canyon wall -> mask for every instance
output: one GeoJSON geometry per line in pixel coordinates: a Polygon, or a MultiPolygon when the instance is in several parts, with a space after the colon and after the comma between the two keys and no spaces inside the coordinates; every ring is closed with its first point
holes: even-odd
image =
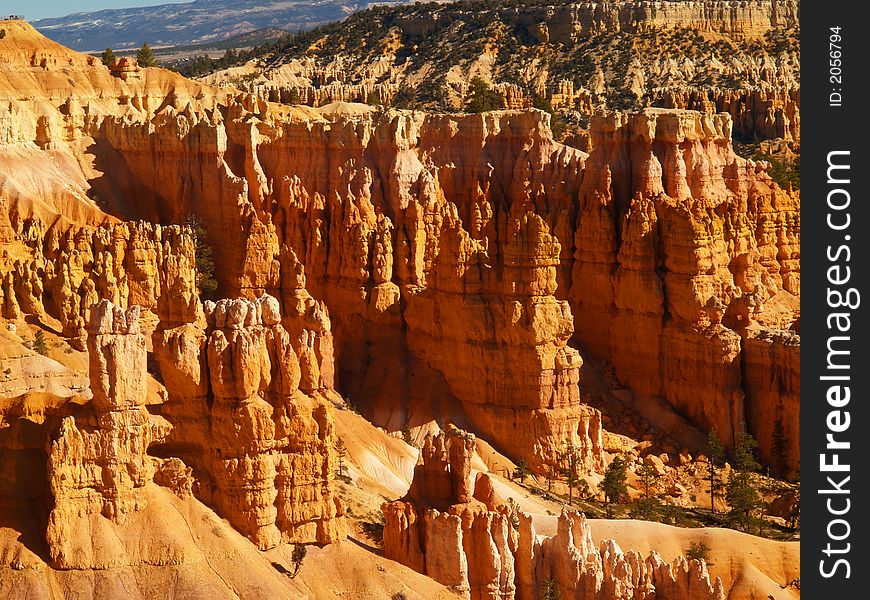
{"type": "Polygon", "coordinates": [[[653,91],[649,100],[652,105],[667,108],[681,108],[710,113],[727,113],[731,115],[734,135],[745,141],[752,141],[757,138],[766,139],[782,139],[788,142],[796,142],[799,148],[800,136],[800,88],[793,82],[776,84],[746,89],[737,89],[665,88],[653,91]]]}
{"type": "MultiPolygon", "coordinates": [[[[742,0],[705,2],[695,1],[678,2],[656,1],[624,2],[577,2],[546,6],[513,6],[499,10],[502,14],[526,29],[527,35],[537,42],[546,41],[568,45],[575,43],[581,38],[608,32],[638,33],[657,28],[688,28],[735,37],[759,37],[776,27],[791,27],[797,25],[799,16],[799,2],[795,0],[742,0]]],[[[404,34],[412,38],[426,35],[434,29],[436,22],[425,14],[400,17],[397,22],[404,34]]]]}
{"type": "MultiPolygon", "coordinates": [[[[594,121],[591,134],[594,151],[587,162],[581,198],[586,194],[594,201],[583,206],[577,230],[573,282],[569,295],[575,313],[576,335],[590,353],[611,358],[617,375],[637,396],[661,396],[703,428],[715,428],[726,443],[733,443],[750,413],[765,403],[751,379],[762,371],[749,368],[744,352],[754,326],[776,332],[794,327],[799,316],[799,204],[795,194],[785,192],[760,177],[760,165],[734,157],[730,147],[730,119],[726,116],[704,117],[696,113],[649,110],[635,116],[618,116],[594,121]],[[597,294],[586,293],[589,289],[605,290],[597,294]]],[[[786,392],[789,415],[796,413],[798,395],[786,392]]],[[[785,350],[768,352],[764,360],[787,360],[785,350]]],[[[797,452],[797,438],[789,440],[790,452],[797,452]]],[[[783,338],[773,334],[770,345],[778,346],[783,338]]]]}
{"type": "MultiPolygon", "coordinates": [[[[799,316],[799,205],[796,194],[779,189],[765,174],[765,165],[742,159],[732,153],[730,117],[651,108],[636,114],[595,117],[591,130],[591,156],[552,142],[541,112],[509,112],[462,116],[425,115],[343,108],[298,116],[297,110],[261,107],[262,125],[241,127],[237,118],[217,127],[219,197],[235,194],[242,206],[229,233],[226,202],[218,207],[195,189],[180,192],[157,209],[175,214],[200,213],[214,239],[231,239],[216,247],[221,272],[242,275],[223,284],[236,291],[281,293],[288,254],[298,256],[335,321],[339,385],[351,395],[378,402],[377,392],[364,383],[373,346],[394,335],[390,356],[405,347],[442,376],[477,431],[505,447],[504,422],[517,424],[509,439],[517,453],[537,468],[552,461],[567,439],[586,450],[588,467],[596,466],[598,417],[578,400],[579,355],[567,342],[575,338],[592,357],[609,360],[636,396],[663,397],[702,428],[714,428],[730,444],[763,397],[747,379],[754,372],[742,358],[747,326],[788,330],[799,316]],[[247,177],[231,192],[230,162],[247,177]],[[242,253],[236,240],[245,229],[250,231],[242,253]],[[325,147],[329,160],[318,158],[325,147]]],[[[215,181],[193,157],[190,145],[211,127],[194,118],[196,135],[179,136],[178,119],[158,119],[145,129],[106,122],[104,133],[146,189],[168,159],[167,149],[177,146],[169,163],[181,180],[215,181]]],[[[228,116],[248,114],[238,104],[228,116]]]]}
{"type": "Polygon", "coordinates": [[[194,242],[188,230],[178,226],[164,226],[141,222],[118,223],[99,227],[46,225],[40,219],[26,219],[13,229],[14,242],[9,244],[0,260],[5,272],[0,299],[4,318],[14,320],[25,314],[50,317],[58,320],[63,335],[79,350],[84,350],[91,308],[104,298],[123,308],[134,305],[154,313],[162,303],[166,312],[194,310],[198,296],[195,283],[194,242]]]}
{"type": "Polygon", "coordinates": [[[58,433],[52,438],[47,463],[47,475],[54,506],[49,516],[46,537],[53,565],[62,569],[80,569],[99,568],[129,564],[126,549],[107,543],[113,526],[123,526],[129,514],[143,510],[146,504],[145,487],[153,479],[157,465],[147,453],[150,446],[165,439],[172,425],[159,415],[150,414],[147,408],[146,340],[139,328],[139,306],[133,306],[126,311],[103,299],[93,309],[88,331],[91,389],[93,393],[92,416],[69,416],[62,419],[58,433]]]}
{"type": "Polygon", "coordinates": [[[611,31],[637,33],[656,28],[688,28],[736,37],[745,36],[750,37],[763,35],[774,27],[790,27],[798,25],[799,4],[798,0],[748,1],[699,2],[695,1],[683,2],[580,2],[559,6],[511,8],[516,20],[527,28],[529,35],[538,40],[566,44],[574,43],[580,38],[611,31]]]}
{"type": "MultiPolygon", "coordinates": [[[[331,414],[330,360],[320,360],[316,353],[328,350],[329,322],[323,308],[299,288],[297,312],[286,315],[289,332],[282,325],[277,299],[264,295],[259,301],[235,300],[208,304],[205,316],[197,302],[187,314],[196,321],[154,332],[156,353],[169,396],[150,393],[147,340],[140,328],[140,307],[136,304],[125,310],[104,298],[90,308],[87,335],[91,398],[59,398],[16,419],[4,419],[0,432],[5,484],[0,490],[3,507],[29,502],[38,527],[42,527],[52,566],[61,569],[108,569],[157,560],[181,560],[186,551],[169,536],[161,547],[138,547],[120,531],[130,519],[140,528],[142,515],[153,514],[154,485],[168,488],[182,499],[195,497],[210,506],[263,550],[281,543],[330,543],[344,537],[343,507],[332,491],[335,437],[331,414]]],[[[185,315],[177,304],[168,314],[185,315]]]]}
{"type": "MultiPolygon", "coordinates": [[[[319,108],[276,106],[262,96],[211,89],[150,68],[125,78],[87,61],[75,74],[92,86],[108,77],[123,102],[113,109],[90,93],[54,92],[51,66],[34,68],[34,85],[57,104],[37,105],[19,93],[4,109],[11,114],[38,114],[39,128],[19,130],[21,148],[32,142],[79,160],[78,173],[111,161],[111,167],[88,181],[109,211],[130,218],[179,223],[193,213],[201,221],[214,254],[221,295],[257,298],[266,292],[277,298],[282,314],[294,314],[303,269],[307,287],[329,313],[330,335],[309,335],[325,388],[333,383],[378,420],[398,430],[407,423],[422,389],[440,389],[439,398],[458,404],[451,418],[487,437],[495,446],[541,470],[555,462],[567,442],[581,449],[586,470],[602,469],[601,415],[581,400],[581,350],[594,359],[607,361],[638,401],[661,397],[703,429],[715,428],[729,445],[746,423],[752,433],[761,433],[765,414],[795,415],[796,389],[767,378],[767,368],[794,374],[792,327],[799,317],[799,197],[771,182],[764,163],[741,159],[731,150],[732,119],[727,115],[658,109],[594,116],[590,130],[591,155],[553,142],[545,112],[529,110],[450,116],[337,104],[319,108]],[[83,119],[70,107],[88,103],[83,119]]],[[[25,189],[10,197],[7,211],[14,230],[24,221],[25,189]]],[[[195,316],[162,314],[167,329],[195,322],[195,316]]],[[[25,290],[35,284],[31,269],[10,284],[25,290]]],[[[796,467],[797,438],[788,437],[788,469],[796,467]]],[[[152,260],[144,241],[141,264],[152,260]]]]}

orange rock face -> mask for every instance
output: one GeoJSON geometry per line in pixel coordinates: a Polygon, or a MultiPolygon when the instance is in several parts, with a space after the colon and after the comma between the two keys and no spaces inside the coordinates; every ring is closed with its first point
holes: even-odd
{"type": "MultiPolygon", "coordinates": [[[[662,398],[703,429],[714,428],[731,443],[745,421],[753,434],[763,434],[769,414],[784,416],[786,468],[795,468],[797,438],[794,335],[788,332],[799,317],[799,196],[777,187],[762,164],[737,158],[730,145],[732,118],[680,110],[654,109],[595,117],[590,132],[589,154],[553,142],[546,113],[536,110],[500,111],[480,115],[437,115],[357,106],[291,108],[269,104],[265,97],[209,88],[157,69],[142,69],[139,77],[115,78],[107,67],[44,40],[24,24],[0,42],[14,67],[0,77],[3,153],[11,164],[23,165],[1,176],[5,191],[0,231],[26,244],[45,235],[58,238],[39,251],[32,246],[1,282],[4,315],[45,312],[59,318],[67,334],[81,337],[89,305],[104,297],[122,305],[139,304],[160,315],[163,325],[155,346],[170,351],[164,370],[179,448],[242,452],[201,468],[226,491],[248,472],[257,476],[252,490],[234,488],[216,502],[234,503],[243,531],[268,547],[289,529],[258,508],[280,479],[262,456],[285,443],[264,416],[296,393],[310,398],[337,387],[380,423],[395,429],[444,416],[466,425],[536,471],[552,466],[567,442],[581,449],[585,470],[603,468],[600,414],[581,399],[581,351],[611,366],[637,399],[662,398]],[[179,242],[177,230],[119,225],[77,238],[70,220],[92,228],[108,219],[104,211],[154,222],[179,223],[197,214],[214,252],[221,295],[276,300],[299,370],[299,384],[275,389],[270,366],[284,364],[284,334],[253,318],[238,329],[203,322],[196,308],[191,242],[179,242]],[[241,445],[225,439],[218,446],[200,438],[229,415],[203,416],[221,405],[244,408],[249,428],[241,445]],[[240,348],[251,348],[260,366],[224,362],[240,348]],[[49,231],[38,229],[36,223],[55,223],[49,231]],[[222,400],[203,410],[211,395],[222,400]]],[[[715,21],[728,20],[730,32],[757,36],[779,19],[793,20],[794,5],[750,19],[745,5],[715,21]]],[[[673,13],[673,19],[694,22],[692,13],[673,13]]],[[[333,519],[327,507],[310,522],[333,519]]],[[[607,27],[623,27],[620,12],[607,27]]]]}
{"type": "Polygon", "coordinates": [[[794,80],[784,80],[774,68],[766,66],[769,71],[773,71],[773,77],[768,73],[757,73],[759,79],[774,79],[779,85],[761,86],[745,90],[713,90],[681,88],[657,90],[649,100],[656,106],[696,110],[712,114],[727,113],[731,115],[735,134],[746,141],[758,137],[766,139],[780,138],[789,142],[800,142],[800,87],[794,80]]]}
{"type": "Polygon", "coordinates": [[[591,530],[582,513],[563,511],[558,520],[557,533],[551,538],[536,535],[532,518],[519,512],[518,544],[516,560],[518,581],[516,599],[531,600],[535,598],[543,580],[551,579],[564,597],[600,600],[616,598],[652,600],[656,598],[695,600],[724,600],[726,596],[721,580],[712,581],[703,560],[687,560],[680,555],[669,565],[654,550],[645,558],[638,552],[631,550],[624,552],[614,540],[605,540],[596,548],[593,542],[591,530]]]}
{"type": "Polygon", "coordinates": [[[419,571],[452,588],[463,597],[473,600],[533,600],[539,597],[545,581],[550,580],[564,597],[594,600],[667,598],[675,600],[724,600],[725,594],[721,581],[712,582],[703,561],[678,558],[668,565],[654,551],[645,559],[635,551],[624,553],[613,540],[605,541],[596,549],[585,517],[580,513],[564,511],[559,517],[557,533],[552,538],[536,535],[532,518],[521,512],[516,513],[516,523],[512,524],[509,510],[495,495],[487,475],[479,474],[473,486],[469,476],[475,437],[450,427],[443,436],[427,437],[422,452],[422,462],[416,467],[411,488],[403,499],[384,504],[384,555],[419,571]]]}
{"type": "Polygon", "coordinates": [[[93,412],[89,417],[69,416],[62,420],[58,436],[52,440],[48,458],[47,473],[54,507],[49,516],[46,539],[54,566],[64,569],[104,568],[124,564],[127,559],[123,552],[104,543],[103,518],[122,526],[128,514],[144,509],[146,486],[154,477],[155,461],[146,454],[149,447],[164,440],[171,429],[170,423],[160,416],[150,414],[146,408],[146,339],[139,329],[139,309],[136,305],[125,311],[105,299],[94,308],[88,330],[93,412]]]}
{"type": "Polygon", "coordinates": [[[417,465],[410,491],[402,500],[384,504],[384,556],[402,563],[452,588],[466,598],[512,600],[515,592],[513,551],[516,547],[516,533],[511,527],[506,513],[490,511],[484,503],[472,496],[471,459],[475,445],[475,437],[451,426],[446,432],[435,437],[427,436],[422,451],[422,462],[417,465]]]}
{"type": "Polygon", "coordinates": [[[83,342],[85,337],[85,323],[89,322],[91,307],[103,298],[123,307],[137,305],[145,310],[156,311],[159,302],[170,303],[181,313],[190,313],[196,301],[193,247],[191,238],[178,226],[163,227],[147,223],[122,223],[97,227],[46,228],[40,220],[27,220],[22,225],[18,237],[22,244],[14,263],[10,260],[10,287],[9,302],[18,306],[21,312],[58,318],[66,337],[77,338],[83,342]],[[168,289],[168,281],[173,281],[174,289],[168,289]]]}
{"type": "MultiPolygon", "coordinates": [[[[767,164],[738,158],[731,147],[732,128],[799,142],[799,99],[788,86],[791,65],[759,65],[753,78],[775,77],[782,86],[745,93],[663,90],[654,101],[678,108],[596,115],[582,151],[554,142],[547,113],[532,109],[517,87],[498,88],[511,110],[451,115],[381,109],[337,102],[316,108],[279,106],[268,101],[309,88],[292,83],[254,93],[216,88],[123,59],[112,68],[51,43],[23,22],[4,22],[0,56],[0,273],[0,318],[17,367],[1,380],[11,397],[0,400],[0,509],[33,521],[20,545],[48,550],[30,563],[81,572],[207,562],[213,546],[268,550],[290,542],[326,544],[345,538],[344,509],[332,480],[336,465],[333,405],[344,397],[389,431],[437,423],[444,433],[427,439],[406,497],[385,504],[384,554],[474,599],[533,600],[549,578],[566,598],[724,600],[724,590],[701,562],[644,557],[608,541],[596,548],[583,515],[562,513],[554,537],[538,536],[531,518],[504,505],[486,474],[471,480],[475,437],[456,428],[459,424],[538,473],[553,473],[567,445],[579,449],[581,472],[601,472],[606,462],[602,414],[588,404],[611,369],[630,408],[667,403],[697,426],[733,443],[744,426],[759,439],[762,457],[786,476],[799,466],[800,196],[771,182],[767,164]],[[89,354],[89,389],[74,372],[24,349],[15,329],[36,322],[89,354]],[[197,286],[197,243],[183,223],[193,216],[201,223],[215,262],[220,301],[201,303],[197,286]],[[33,398],[27,370],[46,369],[33,398]],[[140,544],[136,533],[152,525],[159,531],[140,544]]],[[[752,38],[796,17],[797,4],[714,3],[711,16],[690,3],[627,3],[567,6],[535,32],[552,40],[673,24],[752,38]]],[[[396,82],[318,91],[309,104],[396,93],[396,82]]],[[[592,107],[591,92],[564,84],[558,91],[561,103],[592,107]]],[[[635,441],[610,435],[609,451],[635,450],[635,441]]],[[[3,546],[4,566],[24,564],[3,546]]],[[[268,564],[256,580],[275,576],[268,564]]]]}
{"type": "Polygon", "coordinates": [[[154,333],[155,350],[171,398],[163,411],[179,427],[167,441],[164,452],[176,452],[199,473],[194,494],[228,519],[233,526],[265,550],[283,542],[333,542],[343,537],[342,506],[331,490],[334,436],[330,406],[323,395],[332,391],[320,384],[320,366],[312,349],[318,333],[302,328],[288,330],[283,327],[278,300],[266,295],[257,301],[227,300],[206,304],[206,327],[192,323],[154,333]]]}
{"type": "MultiPolygon", "coordinates": [[[[696,113],[649,110],[635,116],[599,120],[592,125],[593,152],[587,162],[581,208],[570,299],[574,308],[577,338],[593,354],[609,356],[620,379],[638,396],[661,396],[706,429],[713,428],[730,443],[745,421],[754,435],[756,421],[747,418],[747,405],[756,411],[771,401],[762,399],[760,389],[770,384],[757,381],[760,371],[748,368],[745,355],[753,327],[779,331],[792,327],[799,317],[799,203],[795,194],[780,190],[762,175],[761,166],[734,156],[730,148],[730,120],[725,116],[705,117],[696,113]],[[590,294],[592,289],[611,289],[612,293],[590,294]]],[[[773,360],[787,364],[786,352],[772,351],[773,360]]],[[[788,406],[796,407],[797,395],[785,390],[788,406]]],[[[789,456],[796,456],[797,438],[789,440],[789,456]]],[[[771,345],[780,345],[783,336],[771,335],[771,345]]]]}

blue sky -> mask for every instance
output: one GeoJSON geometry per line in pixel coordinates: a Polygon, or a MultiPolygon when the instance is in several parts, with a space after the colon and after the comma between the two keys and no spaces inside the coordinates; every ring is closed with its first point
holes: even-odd
{"type": "Polygon", "coordinates": [[[153,5],[190,2],[192,0],[5,0],[2,4],[2,16],[13,14],[24,16],[27,20],[34,20],[47,17],[57,17],[79,12],[87,12],[110,8],[122,8],[153,5]]]}

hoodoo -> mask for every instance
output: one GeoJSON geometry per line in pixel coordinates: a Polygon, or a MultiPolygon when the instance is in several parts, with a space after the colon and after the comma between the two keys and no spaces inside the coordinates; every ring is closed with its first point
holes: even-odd
{"type": "Polygon", "coordinates": [[[88,598],[382,598],[732,600],[799,598],[798,542],[765,539],[747,534],[775,527],[783,538],[797,522],[799,454],[800,192],[774,157],[799,155],[799,57],[791,54],[797,2],[586,2],[524,7],[460,3],[431,6],[379,7],[273,46],[268,64],[255,61],[195,80],[124,57],[110,65],[52,42],[20,18],[0,22],[0,597],[88,598]],[[488,42],[460,65],[440,57],[436,38],[465,56],[470,30],[488,42]],[[743,514],[721,486],[748,480],[759,500],[743,514]],[[505,55],[515,56],[525,75],[510,79],[505,55]],[[683,53],[670,59],[647,52],[651,44],[683,53]],[[742,76],[752,84],[730,89],[724,83],[742,76]],[[753,456],[741,462],[728,453],[739,447],[753,456]]]}

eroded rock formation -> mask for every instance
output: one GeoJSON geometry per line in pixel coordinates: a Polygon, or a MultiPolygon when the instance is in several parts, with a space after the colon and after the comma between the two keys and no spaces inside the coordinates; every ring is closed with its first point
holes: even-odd
{"type": "Polygon", "coordinates": [[[558,519],[557,532],[552,538],[536,535],[532,518],[522,512],[518,513],[517,588],[516,599],[521,600],[534,600],[541,597],[541,582],[551,580],[564,597],[597,600],[671,599],[702,600],[724,600],[726,596],[721,580],[712,581],[703,560],[688,560],[679,555],[672,563],[667,563],[654,550],[646,557],[633,550],[623,551],[614,540],[605,540],[597,548],[593,542],[590,526],[582,513],[564,510],[558,519]]]}
{"type": "Polygon", "coordinates": [[[515,597],[514,553],[516,546],[516,533],[511,527],[507,512],[490,511],[485,504],[472,495],[474,485],[471,479],[471,460],[475,444],[474,436],[450,426],[443,435],[427,436],[421,452],[422,460],[416,467],[411,488],[402,500],[384,504],[382,508],[385,516],[384,539],[384,555],[413,568],[454,589],[465,598],[511,600],[515,597]]]}
{"type": "MultiPolygon", "coordinates": [[[[216,85],[231,85],[277,102],[318,107],[335,101],[404,106],[421,105],[434,112],[466,109],[472,96],[471,79],[477,77],[491,87],[502,109],[551,108],[585,132],[587,116],[599,110],[651,106],[731,113],[735,134],[743,143],[776,138],[798,148],[800,139],[800,101],[799,2],[788,0],[769,0],[730,2],[570,2],[566,0],[543,6],[496,6],[481,2],[463,6],[397,7],[381,13],[351,16],[344,27],[324,28],[305,44],[286,43],[278,56],[267,54],[242,65],[207,75],[203,80],[216,85]],[[363,28],[368,32],[361,41],[358,31],[363,28]]],[[[570,135],[564,139],[578,145],[570,135]]]]}
{"type": "MultiPolygon", "coordinates": [[[[13,58],[34,73],[27,90],[7,82],[5,113],[20,115],[7,154],[32,142],[65,156],[80,156],[84,147],[115,166],[97,178],[71,167],[67,192],[47,196],[57,211],[92,220],[97,211],[87,191],[112,211],[151,220],[180,222],[196,213],[213,247],[222,293],[255,298],[268,291],[285,305],[300,304],[313,325],[300,361],[313,366],[303,392],[334,384],[378,413],[406,415],[421,374],[426,381],[442,380],[474,429],[539,470],[554,462],[567,441],[583,449],[586,469],[601,469],[600,415],[581,401],[579,375],[582,362],[572,339],[594,358],[607,360],[636,396],[661,396],[703,428],[716,428],[729,443],[743,420],[758,432],[758,416],[796,405],[789,385],[770,395],[771,381],[754,383],[758,361],[788,361],[775,335],[766,337],[775,348],[746,359],[743,349],[756,330],[788,330],[799,316],[799,202],[796,194],[779,189],[765,174],[765,165],[735,157],[730,145],[732,120],[688,111],[650,109],[636,114],[596,116],[591,127],[591,155],[554,143],[543,111],[512,111],[473,115],[437,115],[336,105],[319,110],[276,106],[255,95],[219,91],[150,69],[123,82],[102,65],[38,39],[38,33],[21,29],[13,58]],[[55,63],[74,66],[78,91],[49,86],[55,63]],[[324,302],[318,310],[298,293],[303,266],[309,289],[324,302]],[[35,105],[28,92],[53,100],[35,105]],[[109,107],[98,95],[125,100],[109,107]],[[331,330],[319,318],[328,309],[331,330]]],[[[164,331],[195,323],[191,246],[175,248],[161,229],[123,227],[125,232],[77,242],[83,247],[112,247],[100,257],[76,259],[70,242],[48,245],[57,256],[49,312],[61,315],[66,333],[80,332],[89,302],[105,296],[123,305],[131,299],[160,313],[160,290],[171,284],[186,300],[163,307],[164,331]],[[172,284],[153,283],[149,273],[186,272],[172,284]]],[[[6,276],[2,288],[5,313],[40,312],[43,265],[35,259],[6,276]]],[[[30,203],[26,185],[5,202],[13,230],[27,238],[24,223],[44,209],[30,203]]],[[[68,231],[59,221],[50,231],[68,231]]]]}
{"type": "MultiPolygon", "coordinates": [[[[799,194],[773,184],[766,163],[738,158],[731,147],[732,128],[799,141],[799,101],[792,91],[794,64],[762,61],[750,72],[776,86],[746,95],[674,88],[657,96],[660,103],[702,110],[656,109],[594,116],[583,151],[554,142],[547,112],[528,109],[528,99],[510,85],[499,88],[513,110],[474,114],[436,114],[334,103],[318,108],[273,105],[268,92],[220,89],[128,62],[115,69],[46,41],[25,23],[4,20],[0,52],[0,173],[0,315],[12,331],[37,321],[90,353],[92,400],[65,371],[61,394],[3,399],[0,427],[0,498],[18,514],[33,515],[54,567],[84,570],[181,562],[191,555],[167,542],[140,549],[124,524],[146,522],[170,503],[203,515],[206,504],[262,550],[287,542],[329,543],[344,537],[343,507],[335,495],[332,408],[341,393],[390,430],[453,420],[541,474],[559,466],[566,444],[579,449],[582,471],[601,473],[605,462],[601,412],[591,408],[581,372],[594,363],[614,372],[629,407],[664,401],[699,427],[733,443],[743,424],[760,440],[763,457],[786,473],[798,466],[800,237],[799,194]],[[181,224],[194,214],[213,253],[220,294],[234,299],[199,303],[195,241],[181,224]],[[139,324],[140,307],[154,357],[139,324]]],[[[565,513],[554,538],[536,536],[532,520],[504,506],[486,475],[470,480],[474,437],[446,425],[444,435],[428,438],[408,497],[385,505],[387,554],[473,598],[536,598],[542,581],[552,578],[563,594],[589,598],[723,598],[701,564],[624,552],[610,542],[595,549],[582,516],[565,513]]],[[[694,3],[665,4],[602,5],[606,18],[580,16],[536,32],[556,39],[601,28],[643,27],[644,22],[726,28],[731,37],[755,37],[794,18],[795,2],[716,4],[713,17],[698,15],[694,3]]],[[[566,84],[557,91],[566,106],[592,108],[598,88],[576,91],[566,84]]],[[[630,67],[631,90],[652,74],[665,77],[670,64],[630,67]]],[[[340,94],[391,94],[397,82],[389,77],[381,88],[358,87],[340,94]]],[[[37,364],[20,351],[15,360],[37,364]]]]}
{"type": "Polygon", "coordinates": [[[664,598],[671,600],[725,600],[725,593],[721,581],[712,582],[704,562],[680,557],[668,565],[655,551],[645,558],[635,551],[624,552],[612,539],[595,546],[589,524],[581,513],[565,510],[558,518],[557,533],[551,537],[537,535],[532,517],[505,504],[494,491],[488,476],[480,472],[472,484],[470,463],[474,448],[474,437],[450,426],[443,435],[427,436],[409,493],[398,501],[385,503],[384,554],[452,588],[464,597],[473,600],[536,600],[543,597],[546,582],[557,589],[563,597],[590,600],[624,600],[664,598]]]}
{"type": "Polygon", "coordinates": [[[170,397],[163,413],[179,426],[160,453],[177,453],[198,472],[195,493],[262,549],[274,547],[283,541],[330,543],[343,537],[342,506],[331,490],[334,436],[330,405],[324,394],[334,393],[322,380],[323,364],[316,355],[317,337],[328,334],[328,317],[323,316],[327,328],[315,330],[293,321],[305,317],[305,306],[289,305],[286,330],[281,323],[280,304],[273,296],[262,296],[258,301],[226,300],[206,304],[205,320],[155,332],[155,349],[170,397]]]}
{"type": "Polygon", "coordinates": [[[648,110],[639,115],[597,120],[592,129],[594,150],[587,162],[581,196],[593,201],[581,205],[570,299],[574,308],[577,337],[591,353],[610,357],[618,376],[637,395],[663,396],[684,414],[731,442],[750,410],[767,402],[754,392],[741,360],[751,324],[776,330],[791,328],[799,315],[799,204],[794,194],[784,192],[759,175],[759,165],[734,157],[730,149],[730,119],[724,116],[706,117],[694,113],[648,110]],[[597,295],[584,292],[590,289],[605,290],[597,295]]]}
{"type": "Polygon", "coordinates": [[[156,461],[147,454],[149,446],[165,440],[172,425],[159,415],[150,414],[146,407],[146,340],[139,328],[139,309],[136,305],[125,311],[104,299],[94,308],[88,328],[91,388],[93,393],[92,414],[66,417],[61,422],[57,437],[52,440],[47,463],[47,475],[54,506],[49,516],[46,537],[54,566],[65,569],[106,568],[130,563],[125,550],[108,543],[112,535],[108,521],[122,527],[128,514],[142,510],[146,502],[145,487],[154,477],[156,461]]]}
{"type": "Polygon", "coordinates": [[[0,258],[0,263],[7,272],[1,296],[5,318],[15,319],[21,313],[58,319],[63,336],[71,339],[78,349],[84,349],[91,308],[103,298],[123,308],[134,305],[155,313],[161,300],[165,305],[166,318],[181,318],[171,312],[190,313],[196,302],[194,243],[187,229],[176,226],[165,227],[151,223],[133,222],[107,224],[97,227],[65,227],[57,225],[48,228],[39,218],[20,221],[13,230],[15,239],[0,258]]]}
{"type": "MultiPolygon", "coordinates": [[[[222,197],[243,199],[236,226],[250,231],[244,252],[238,251],[235,231],[217,252],[221,273],[242,273],[225,285],[248,293],[285,288],[290,251],[306,265],[313,288],[324,298],[336,323],[339,384],[353,396],[372,394],[371,374],[358,370],[375,345],[396,335],[390,353],[403,346],[440,372],[478,430],[501,444],[499,423],[516,423],[519,435],[511,435],[518,454],[537,466],[552,461],[558,447],[570,436],[588,450],[588,465],[596,465],[597,416],[583,408],[577,392],[578,355],[566,344],[573,334],[593,356],[610,360],[635,394],[662,396],[704,428],[715,427],[728,442],[746,417],[741,335],[751,318],[764,327],[788,329],[797,317],[799,217],[797,195],[777,188],[764,173],[764,165],[736,157],[730,147],[730,118],[652,108],[632,116],[610,115],[593,121],[591,156],[556,144],[545,134],[543,113],[532,112],[448,117],[369,112],[319,113],[323,121],[295,121],[274,108],[262,115],[273,127],[266,136],[226,124],[217,126],[228,138],[215,152],[249,175],[233,193],[228,176],[222,197]],[[335,149],[326,173],[318,159],[314,140],[335,149]],[[233,159],[229,147],[251,148],[245,158],[233,159]],[[486,367],[478,372],[468,370],[469,363],[486,367]],[[401,332],[399,314],[408,327],[401,332]]],[[[206,196],[187,192],[158,210],[202,213],[211,235],[221,240],[228,225],[225,209],[206,208],[206,196]]],[[[133,135],[150,145],[179,139],[174,120],[145,137],[131,128],[106,130],[123,155],[133,151],[133,135]]],[[[142,181],[158,170],[154,153],[136,151],[128,163],[142,181]]],[[[182,146],[178,179],[207,177],[182,146]]]]}
{"type": "Polygon", "coordinates": [[[776,0],[772,2],[756,1],[722,2],[610,2],[604,3],[580,2],[554,7],[525,7],[511,9],[517,12],[519,22],[528,26],[529,35],[546,36],[547,40],[567,44],[576,42],[578,38],[608,31],[639,32],[655,28],[668,28],[683,27],[735,36],[759,36],[773,28],[797,24],[800,4],[795,0],[776,0]]]}

